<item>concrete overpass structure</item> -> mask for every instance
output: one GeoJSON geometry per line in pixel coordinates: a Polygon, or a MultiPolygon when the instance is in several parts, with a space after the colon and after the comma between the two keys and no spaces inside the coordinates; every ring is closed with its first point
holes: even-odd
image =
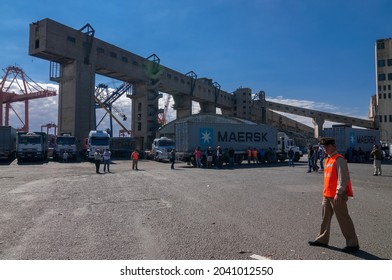
{"type": "Polygon", "coordinates": [[[317,138],[322,135],[323,124],[326,120],[338,123],[347,124],[364,128],[375,129],[375,122],[371,120],[366,120],[358,118],[351,117],[330,113],[323,112],[315,110],[307,109],[289,105],[268,101],[266,101],[266,105],[268,109],[276,111],[288,113],[301,116],[308,117],[313,119],[314,129],[314,137],[317,138]]]}
{"type": "MultiPolygon", "coordinates": [[[[267,108],[279,111],[279,106],[273,107],[272,103],[266,103],[264,94],[253,95],[249,88],[241,88],[232,93],[224,92],[218,83],[209,78],[198,78],[196,73],[192,71],[182,73],[161,65],[159,57],[153,54],[146,58],[142,57],[96,38],[94,29],[88,24],[77,30],[47,18],[30,24],[29,54],[50,61],[50,79],[59,83],[59,108],[58,117],[59,133],[71,133],[81,140],[87,136],[89,131],[94,129],[94,111],[95,73],[126,82],[131,83],[133,87],[132,93],[128,96],[132,101],[132,134],[141,148],[149,148],[159,126],[157,118],[159,112],[158,101],[161,96],[160,92],[164,92],[173,96],[177,118],[185,117],[192,114],[192,100],[200,103],[201,113],[216,113],[216,109],[220,108],[223,114],[250,120],[260,123],[267,123],[267,108]]],[[[328,117],[327,113],[318,117],[328,117]]]]}

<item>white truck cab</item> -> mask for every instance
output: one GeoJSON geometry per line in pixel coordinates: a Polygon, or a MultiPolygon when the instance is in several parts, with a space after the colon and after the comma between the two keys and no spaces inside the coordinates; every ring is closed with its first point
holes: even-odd
{"type": "Polygon", "coordinates": [[[151,152],[151,154],[155,160],[161,161],[162,160],[169,160],[170,154],[170,153],[175,147],[175,141],[166,137],[161,137],[153,140],[151,152]]]}
{"type": "Polygon", "coordinates": [[[94,158],[94,154],[97,149],[99,149],[102,154],[105,149],[109,149],[109,141],[110,137],[108,133],[106,131],[98,130],[91,130],[88,137],[87,142],[87,155],[88,159],[92,160],[94,158]]]}

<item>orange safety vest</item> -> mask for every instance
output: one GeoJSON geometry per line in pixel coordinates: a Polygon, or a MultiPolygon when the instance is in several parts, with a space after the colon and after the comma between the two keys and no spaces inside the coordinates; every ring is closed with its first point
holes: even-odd
{"type": "Polygon", "coordinates": [[[257,152],[258,154],[257,150],[252,150],[253,157],[257,157],[257,152]]]}
{"type": "Polygon", "coordinates": [[[252,152],[249,148],[247,151],[248,158],[249,157],[251,157],[252,152]]]}
{"type": "MultiPolygon", "coordinates": [[[[334,198],[336,194],[338,181],[338,177],[336,165],[336,161],[339,157],[343,158],[344,157],[340,154],[336,154],[331,157],[326,158],[326,162],[324,164],[324,185],[323,196],[329,198],[334,198]]],[[[346,188],[346,194],[349,196],[353,196],[351,181],[349,177],[348,182],[346,188]]]]}
{"type": "Polygon", "coordinates": [[[131,156],[133,160],[138,160],[139,155],[138,152],[133,152],[131,156]]]}

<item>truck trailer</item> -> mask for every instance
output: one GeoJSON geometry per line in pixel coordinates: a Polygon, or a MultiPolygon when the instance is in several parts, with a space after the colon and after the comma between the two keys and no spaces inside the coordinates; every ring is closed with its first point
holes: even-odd
{"type": "Polygon", "coordinates": [[[114,137],[110,138],[109,143],[111,154],[113,158],[129,158],[131,153],[135,148],[136,144],[135,138],[131,137],[114,137]]]}
{"type": "MultiPolygon", "coordinates": [[[[248,148],[255,149],[265,152],[276,147],[277,147],[277,132],[276,128],[268,125],[249,124],[217,123],[199,123],[185,122],[176,124],[176,141],[177,159],[189,162],[193,162],[193,154],[196,148],[199,146],[204,156],[206,151],[210,146],[214,151],[219,145],[223,152],[234,149],[235,156],[234,159],[235,163],[240,164],[247,156],[247,152],[248,148]]],[[[206,160],[202,158],[202,163],[206,160]]]]}
{"type": "Polygon", "coordinates": [[[339,153],[345,155],[346,159],[350,162],[364,162],[368,161],[370,153],[372,150],[375,144],[381,147],[380,136],[380,131],[373,129],[366,129],[354,128],[350,125],[334,125],[330,128],[324,128],[323,135],[326,137],[331,137],[336,139],[336,147],[339,153]]]}
{"type": "Polygon", "coordinates": [[[0,159],[6,159],[10,160],[14,158],[16,153],[16,129],[10,126],[0,126],[0,159]]]}

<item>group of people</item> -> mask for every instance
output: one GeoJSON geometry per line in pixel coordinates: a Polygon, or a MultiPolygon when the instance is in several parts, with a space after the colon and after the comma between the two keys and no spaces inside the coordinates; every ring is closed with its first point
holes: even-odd
{"type": "Polygon", "coordinates": [[[313,146],[309,144],[308,147],[307,151],[308,157],[308,169],[307,173],[316,172],[320,171],[324,171],[324,162],[326,155],[324,147],[320,145],[315,145],[313,146]],[[318,164],[319,162],[320,166],[318,164]]]}
{"type": "Polygon", "coordinates": [[[96,169],[96,173],[98,174],[102,173],[100,171],[100,166],[102,161],[104,165],[104,173],[106,173],[106,169],[108,173],[112,173],[110,171],[111,153],[109,149],[105,149],[103,153],[102,154],[100,149],[96,149],[94,155],[94,161],[96,169]]]}

